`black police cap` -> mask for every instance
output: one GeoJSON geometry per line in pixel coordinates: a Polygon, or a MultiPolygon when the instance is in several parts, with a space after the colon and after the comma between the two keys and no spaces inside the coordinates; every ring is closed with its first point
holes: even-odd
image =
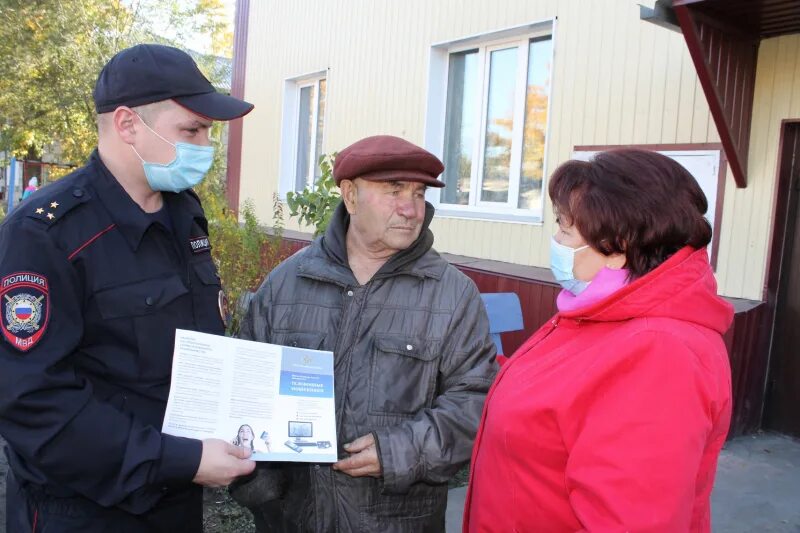
{"type": "Polygon", "coordinates": [[[186,53],[176,48],[157,44],[142,44],[120,51],[104,66],[98,78],[93,94],[97,113],[111,112],[120,106],[133,107],[170,99],[196,114],[209,119],[225,121],[241,117],[250,112],[254,106],[247,102],[218,92],[200,71],[192,58],[186,53]]]}

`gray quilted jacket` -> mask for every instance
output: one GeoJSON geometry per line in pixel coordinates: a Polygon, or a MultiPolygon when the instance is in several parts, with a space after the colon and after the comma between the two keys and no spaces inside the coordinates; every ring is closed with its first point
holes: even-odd
{"type": "Polygon", "coordinates": [[[254,475],[235,484],[231,490],[233,497],[253,510],[259,531],[302,532],[443,532],[448,481],[469,459],[485,396],[496,372],[495,349],[489,334],[488,319],[475,284],[432,250],[433,236],[428,228],[434,209],[428,204],[424,229],[414,245],[391,258],[366,285],[359,285],[347,264],[345,240],[349,216],[340,204],[325,235],[272,271],[251,301],[242,329],[241,338],[286,345],[333,351],[335,358],[335,395],[340,459],[347,456],[341,445],[371,432],[376,438],[383,478],[355,478],[332,470],[329,465],[288,464],[260,464],[254,475]]]}

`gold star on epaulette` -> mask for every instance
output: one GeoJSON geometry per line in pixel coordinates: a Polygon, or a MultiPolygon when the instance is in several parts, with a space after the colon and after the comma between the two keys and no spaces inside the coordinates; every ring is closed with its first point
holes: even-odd
{"type": "Polygon", "coordinates": [[[51,220],[55,218],[55,216],[51,213],[48,212],[46,216],[47,216],[47,218],[51,220]]]}
{"type": "Polygon", "coordinates": [[[35,210],[36,214],[42,214],[44,213],[44,209],[42,208],[38,208],[35,210]]]}
{"type": "Polygon", "coordinates": [[[55,201],[50,204],[50,207],[54,209],[58,207],[59,205],[57,201],[55,201]]]}

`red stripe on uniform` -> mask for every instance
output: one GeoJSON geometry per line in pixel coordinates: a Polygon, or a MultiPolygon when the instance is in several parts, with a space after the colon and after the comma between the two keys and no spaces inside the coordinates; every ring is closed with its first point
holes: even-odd
{"type": "Polygon", "coordinates": [[[38,509],[36,509],[34,515],[33,522],[32,533],[36,533],[36,528],[38,520],[38,509]]]}
{"type": "Polygon", "coordinates": [[[112,224],[92,237],[73,252],[68,256],[68,260],[72,260],[76,255],[104,234],[113,229],[117,224],[112,224]]]}

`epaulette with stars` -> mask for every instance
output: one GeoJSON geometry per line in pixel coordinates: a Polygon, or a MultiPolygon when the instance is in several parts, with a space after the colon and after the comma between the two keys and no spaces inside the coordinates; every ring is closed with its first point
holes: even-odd
{"type": "Polygon", "coordinates": [[[28,211],[27,216],[44,222],[50,225],[59,220],[66,214],[75,207],[87,201],[90,197],[88,191],[79,187],[74,187],[50,196],[45,196],[40,200],[36,199],[32,199],[26,207],[28,211]]]}

